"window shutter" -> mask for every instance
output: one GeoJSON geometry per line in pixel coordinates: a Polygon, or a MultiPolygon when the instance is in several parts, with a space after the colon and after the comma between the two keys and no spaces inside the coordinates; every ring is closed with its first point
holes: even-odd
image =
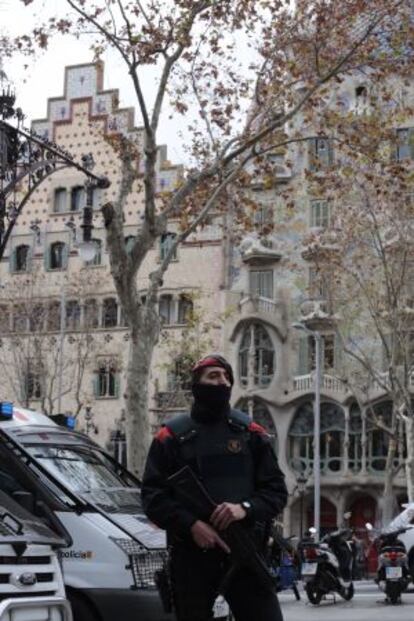
{"type": "Polygon", "coordinates": [[[309,338],[306,336],[302,336],[299,340],[298,365],[298,375],[305,375],[309,373],[309,338]]]}

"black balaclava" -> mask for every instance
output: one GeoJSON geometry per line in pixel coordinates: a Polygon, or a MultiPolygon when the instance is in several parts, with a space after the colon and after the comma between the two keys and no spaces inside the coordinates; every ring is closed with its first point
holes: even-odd
{"type": "Polygon", "coordinates": [[[231,392],[234,381],[233,372],[231,366],[222,356],[216,354],[212,354],[200,360],[192,369],[192,391],[194,398],[194,402],[191,413],[192,418],[200,422],[209,422],[213,423],[218,421],[226,415],[230,409],[230,400],[231,392]],[[204,369],[211,366],[218,366],[224,368],[228,374],[231,386],[205,384],[201,384],[199,380],[204,369]]]}

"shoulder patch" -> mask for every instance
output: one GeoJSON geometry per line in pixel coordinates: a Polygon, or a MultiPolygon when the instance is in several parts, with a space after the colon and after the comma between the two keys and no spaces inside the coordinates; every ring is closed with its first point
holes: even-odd
{"type": "Polygon", "coordinates": [[[268,436],[268,434],[264,428],[262,426],[255,422],[251,422],[249,425],[249,431],[254,432],[252,433],[257,433],[268,436]]]}
{"type": "Polygon", "coordinates": [[[171,431],[167,426],[162,426],[155,436],[155,439],[160,442],[164,442],[167,438],[172,437],[173,437],[173,435],[171,431]]]}

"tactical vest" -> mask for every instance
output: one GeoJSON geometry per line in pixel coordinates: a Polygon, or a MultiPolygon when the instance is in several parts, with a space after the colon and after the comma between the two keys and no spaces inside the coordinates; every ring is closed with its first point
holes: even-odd
{"type": "Polygon", "coordinates": [[[178,443],[178,459],[182,465],[188,464],[195,472],[215,502],[240,502],[250,497],[254,491],[254,462],[250,443],[249,418],[246,414],[237,410],[232,410],[227,418],[216,423],[206,424],[195,421],[187,414],[181,415],[167,422],[167,427],[174,435],[178,443]]]}

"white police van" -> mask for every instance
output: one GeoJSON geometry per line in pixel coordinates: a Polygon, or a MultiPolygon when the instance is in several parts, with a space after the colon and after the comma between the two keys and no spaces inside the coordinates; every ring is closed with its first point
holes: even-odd
{"type": "MultiPolygon", "coordinates": [[[[154,573],[163,566],[166,556],[165,533],[150,522],[142,512],[138,480],[87,436],[54,423],[48,416],[15,406],[10,417],[0,416],[0,487],[18,500],[30,511],[46,519],[62,537],[70,538],[70,546],[60,551],[67,596],[72,605],[74,620],[79,621],[171,621],[172,616],[164,612],[155,586],[154,573]]],[[[228,611],[227,603],[217,602],[216,617],[224,618],[228,611]]]]}
{"type": "Polygon", "coordinates": [[[390,532],[411,526],[413,527],[409,529],[404,533],[399,535],[399,539],[403,542],[407,550],[409,567],[412,580],[414,583],[414,503],[407,503],[402,505],[404,508],[402,512],[393,519],[390,523],[382,532],[390,532]]]}

